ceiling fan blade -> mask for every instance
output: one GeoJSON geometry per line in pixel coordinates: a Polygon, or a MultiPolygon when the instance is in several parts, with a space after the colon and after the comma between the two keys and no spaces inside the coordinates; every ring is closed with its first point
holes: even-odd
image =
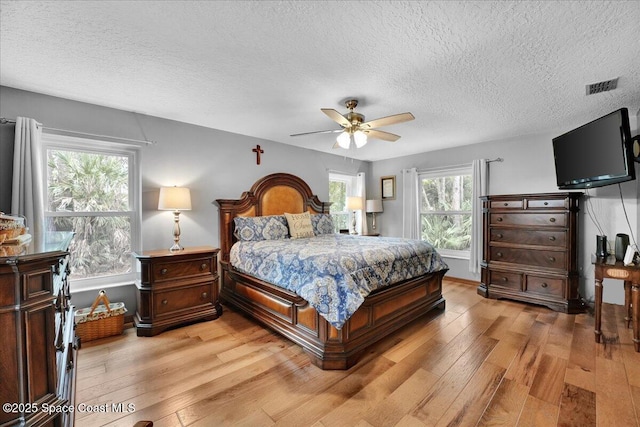
{"type": "Polygon", "coordinates": [[[341,114],[337,111],[333,109],[328,109],[324,108],[320,110],[327,115],[330,118],[345,128],[351,126],[351,123],[341,114]]]}
{"type": "Polygon", "coordinates": [[[368,130],[364,130],[363,132],[370,138],[380,139],[381,140],[393,142],[397,141],[400,137],[399,135],[393,134],[388,132],[377,130],[370,129],[368,130]]]}
{"type": "Polygon", "coordinates": [[[294,134],[290,135],[291,137],[307,135],[316,134],[335,133],[343,132],[343,129],[336,129],[332,130],[317,131],[302,133],[294,134]]]}
{"type": "Polygon", "coordinates": [[[416,119],[411,112],[407,112],[403,113],[389,116],[372,120],[361,124],[359,128],[369,128],[369,129],[387,126],[412,120],[416,119]]]}

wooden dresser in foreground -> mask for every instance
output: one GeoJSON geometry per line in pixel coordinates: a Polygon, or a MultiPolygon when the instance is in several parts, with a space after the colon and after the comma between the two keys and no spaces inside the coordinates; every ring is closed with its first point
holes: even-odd
{"type": "Polygon", "coordinates": [[[75,363],[78,346],[74,331],[74,308],[71,304],[67,276],[69,272],[69,245],[73,237],[73,232],[50,232],[42,238],[35,237],[25,245],[0,245],[0,333],[2,340],[0,347],[0,400],[3,404],[3,409],[0,413],[0,425],[55,426],[72,426],[75,414],[69,409],[74,405],[76,367],[75,363]]]}
{"type": "Polygon", "coordinates": [[[554,310],[569,313],[577,313],[584,310],[578,290],[579,281],[577,245],[577,215],[581,193],[566,193],[500,195],[483,197],[483,223],[484,235],[481,283],[477,290],[480,295],[490,298],[507,298],[546,306],[554,310]]]}
{"type": "Polygon", "coordinates": [[[135,255],[141,266],[140,279],[136,281],[137,293],[137,308],[134,320],[138,336],[153,336],[170,327],[199,320],[213,320],[221,315],[222,309],[218,297],[217,255],[219,250],[212,247],[204,246],[186,248],[180,251],[159,250],[147,251],[135,255]]]}

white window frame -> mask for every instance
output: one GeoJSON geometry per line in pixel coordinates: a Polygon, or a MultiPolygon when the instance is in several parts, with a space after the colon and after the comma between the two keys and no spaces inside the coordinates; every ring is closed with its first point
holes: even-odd
{"type": "MultiPolygon", "coordinates": [[[[355,191],[357,184],[357,176],[339,172],[329,172],[329,182],[333,181],[342,182],[346,184],[346,196],[354,196],[355,191]]],[[[348,210],[337,212],[332,212],[332,214],[345,215],[347,216],[347,221],[348,229],[350,229],[350,222],[352,218],[352,213],[348,210]]]]}
{"type": "MultiPolygon", "coordinates": [[[[472,164],[460,165],[427,170],[418,172],[418,180],[419,186],[422,186],[422,179],[428,179],[439,178],[452,176],[469,175],[473,180],[473,171],[472,164]]],[[[470,258],[470,250],[463,251],[437,248],[438,252],[443,256],[453,258],[469,260],[470,258]]],[[[471,210],[469,211],[431,211],[428,214],[470,214],[473,222],[473,215],[471,210]]],[[[422,192],[419,191],[420,199],[418,202],[420,209],[418,223],[421,239],[422,237],[422,231],[421,227],[422,223],[422,216],[428,213],[426,213],[421,210],[422,202],[422,192]]]]}
{"type": "MultiPolygon", "coordinates": [[[[141,247],[141,187],[140,146],[134,143],[123,143],[103,140],[82,138],[68,135],[49,134],[45,132],[42,136],[43,162],[44,200],[47,200],[48,175],[47,171],[48,151],[52,149],[111,155],[120,155],[128,158],[129,176],[128,196],[129,204],[129,210],[120,212],[52,212],[48,210],[48,203],[45,203],[45,218],[70,216],[71,217],[87,215],[92,216],[129,216],[131,228],[131,251],[139,251],[141,247]]],[[[120,286],[134,283],[137,275],[136,262],[133,254],[130,258],[131,268],[129,273],[108,275],[79,279],[70,278],[69,284],[71,292],[87,291],[120,286]]]]}

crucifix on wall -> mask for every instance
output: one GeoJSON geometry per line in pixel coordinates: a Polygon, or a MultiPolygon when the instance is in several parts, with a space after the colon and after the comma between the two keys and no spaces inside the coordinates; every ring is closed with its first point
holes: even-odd
{"type": "Polygon", "coordinates": [[[261,154],[265,151],[261,149],[260,145],[256,145],[256,148],[252,149],[252,152],[255,152],[257,157],[256,160],[256,164],[259,165],[260,165],[261,161],[261,154]]]}

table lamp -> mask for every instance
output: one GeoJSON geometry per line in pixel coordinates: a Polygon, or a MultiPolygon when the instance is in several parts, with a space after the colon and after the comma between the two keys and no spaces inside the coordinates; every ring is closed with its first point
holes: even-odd
{"type": "Polygon", "coordinates": [[[347,197],[347,209],[354,211],[353,212],[353,217],[352,226],[353,230],[352,234],[358,234],[356,230],[356,210],[363,210],[363,199],[360,197],[351,197],[347,197]]]}
{"type": "Polygon", "coordinates": [[[372,213],[372,227],[374,231],[376,228],[376,213],[380,213],[384,211],[383,210],[382,200],[378,199],[373,199],[371,200],[366,200],[366,212],[368,213],[372,213]]]}
{"type": "Polygon", "coordinates": [[[171,251],[179,251],[183,249],[179,243],[180,236],[179,217],[180,211],[187,210],[191,210],[191,203],[190,190],[185,187],[161,187],[160,189],[158,205],[158,210],[172,210],[174,214],[174,230],[173,228],[174,244],[168,249],[171,251]]]}

